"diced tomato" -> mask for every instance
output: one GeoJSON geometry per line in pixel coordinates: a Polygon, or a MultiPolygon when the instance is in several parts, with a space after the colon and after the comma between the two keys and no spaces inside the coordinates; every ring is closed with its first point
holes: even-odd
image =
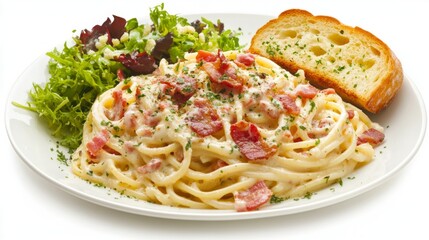
{"type": "Polygon", "coordinates": [[[235,205],[235,209],[239,212],[252,211],[257,209],[269,201],[273,193],[266,185],[264,181],[260,180],[247,190],[238,192],[234,194],[235,205]]]}
{"type": "Polygon", "coordinates": [[[191,129],[201,137],[205,137],[217,132],[223,128],[222,122],[216,111],[210,104],[207,99],[196,99],[194,103],[195,108],[188,115],[186,119],[187,124],[189,125],[191,129]]]}
{"type": "Polygon", "coordinates": [[[260,134],[256,125],[243,121],[233,124],[230,128],[231,136],[234,142],[238,145],[240,153],[244,155],[248,160],[260,160],[267,159],[271,156],[277,151],[276,147],[271,147],[265,142],[260,134]]]}

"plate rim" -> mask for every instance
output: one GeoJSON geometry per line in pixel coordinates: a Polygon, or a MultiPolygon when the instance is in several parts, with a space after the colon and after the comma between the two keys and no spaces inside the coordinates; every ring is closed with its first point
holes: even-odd
{"type": "MultiPolygon", "coordinates": [[[[263,210],[248,212],[238,212],[227,210],[212,210],[190,209],[156,205],[161,207],[174,209],[177,211],[160,211],[153,208],[137,207],[99,197],[85,193],[61,182],[40,169],[35,164],[19,147],[13,136],[10,124],[12,109],[16,107],[12,105],[13,95],[18,85],[27,82],[24,77],[38,62],[49,58],[43,53],[29,65],[25,69],[14,82],[10,88],[5,103],[4,121],[8,138],[14,150],[22,161],[29,167],[49,182],[64,191],[76,197],[104,207],[134,214],[167,219],[194,220],[204,220],[211,221],[252,219],[294,214],[313,210],[333,205],[365,193],[386,182],[400,170],[403,168],[414,158],[422,144],[426,134],[427,122],[427,116],[425,104],[421,94],[416,85],[408,75],[404,74],[404,83],[409,85],[419,105],[418,109],[422,116],[420,130],[419,134],[414,146],[399,164],[395,165],[391,170],[363,185],[346,192],[324,199],[306,204],[289,207],[264,209],[263,210]]],[[[191,13],[189,14],[181,14],[181,16],[212,15],[212,16],[231,15],[235,13],[191,13]]],[[[271,15],[245,13],[236,13],[241,15],[266,17],[272,19],[271,15]]],[[[48,79],[44,79],[44,83],[48,79]]]]}

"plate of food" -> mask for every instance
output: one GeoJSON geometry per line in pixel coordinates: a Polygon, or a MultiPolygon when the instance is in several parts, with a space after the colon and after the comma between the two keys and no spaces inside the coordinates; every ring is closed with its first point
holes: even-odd
{"type": "Polygon", "coordinates": [[[298,213],[331,205],[367,192],[388,180],[411,160],[421,145],[426,127],[426,115],[422,98],[411,80],[403,74],[400,62],[386,44],[365,30],[347,26],[330,17],[314,16],[303,10],[287,10],[278,17],[252,14],[212,14],[179,16],[170,14],[160,5],[153,8],[147,20],[126,19],[116,16],[90,29],[83,30],[69,42],[39,58],[19,77],[9,94],[5,117],[8,136],[16,152],[30,168],[66,192],[99,205],[135,214],[164,218],[190,220],[231,220],[260,218],[298,213]]]}

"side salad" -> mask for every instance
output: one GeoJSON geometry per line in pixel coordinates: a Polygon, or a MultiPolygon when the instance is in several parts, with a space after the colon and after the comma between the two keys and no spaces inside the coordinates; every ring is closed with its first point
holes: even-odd
{"type": "Polygon", "coordinates": [[[128,77],[135,75],[152,73],[157,67],[161,59],[165,58],[171,63],[175,63],[184,57],[184,53],[202,50],[213,51],[219,49],[224,51],[241,49],[239,42],[240,32],[224,28],[224,24],[219,20],[215,23],[205,18],[189,22],[186,18],[170,14],[164,9],[164,3],[150,9],[150,18],[152,23],[142,24],[135,18],[127,20],[118,16],[113,15],[113,21],[109,18],[101,25],[95,25],[91,30],[85,29],[81,31],[79,36],[73,36],[74,45],[69,46],[65,42],[62,50],[54,49],[46,54],[51,58],[48,64],[50,79],[44,84],[33,84],[33,89],[29,92],[30,100],[25,105],[14,102],[14,105],[37,113],[48,125],[52,135],[58,139],[60,145],[73,149],[77,148],[81,142],[83,125],[93,103],[98,95],[114,86],[120,81],[128,77]]]}

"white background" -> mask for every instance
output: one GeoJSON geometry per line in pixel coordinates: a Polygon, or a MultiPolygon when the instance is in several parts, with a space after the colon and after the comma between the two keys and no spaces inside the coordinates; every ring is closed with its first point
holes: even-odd
{"type": "MultiPolygon", "coordinates": [[[[14,151],[8,140],[4,125],[4,115],[7,95],[12,85],[23,71],[38,57],[71,37],[73,29],[80,30],[100,23],[113,14],[128,18],[134,17],[143,18],[148,16],[149,8],[157,5],[159,1],[93,0],[55,1],[40,0],[0,0],[0,122],[0,239],[56,238],[63,239],[152,239],[234,239],[275,237],[279,239],[380,239],[429,238],[427,217],[429,213],[429,200],[428,193],[429,145],[426,137],[420,150],[409,164],[386,183],[364,194],[336,205],[304,213],[263,219],[216,222],[203,222],[170,220],[134,215],[105,208],[77,198],[59,189],[28,168],[14,151]]],[[[276,15],[289,8],[302,8],[318,15],[332,15],[348,25],[357,25],[375,34],[390,46],[402,62],[405,73],[417,86],[428,104],[428,93],[429,44],[429,2],[424,0],[390,1],[336,1],[332,0],[316,1],[204,1],[166,1],[166,9],[171,13],[202,13],[237,12],[276,15]]]]}

